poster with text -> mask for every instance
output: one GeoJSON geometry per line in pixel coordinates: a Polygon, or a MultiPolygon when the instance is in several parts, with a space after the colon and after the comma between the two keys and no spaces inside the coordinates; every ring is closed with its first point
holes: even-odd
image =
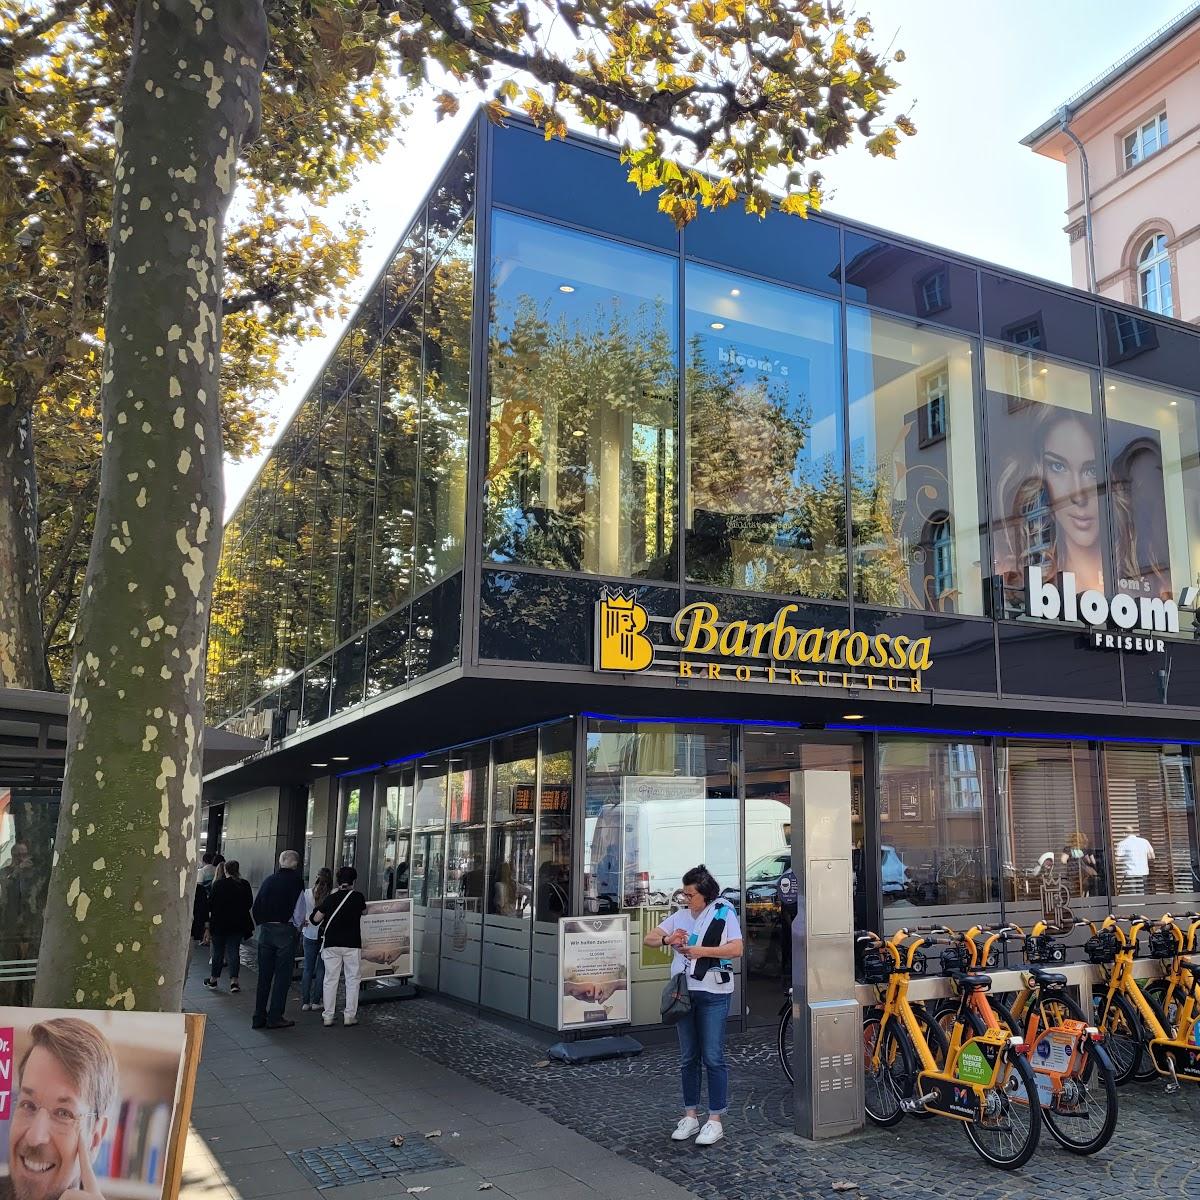
{"type": "Polygon", "coordinates": [[[629,965],[629,918],[624,914],[581,918],[564,918],[559,921],[559,987],[558,1028],[562,1030],[621,1024],[630,1022],[629,965]]]}
{"type": "Polygon", "coordinates": [[[56,1200],[65,1194],[116,1200],[156,1200],[176,1193],[195,1071],[204,1019],[181,1014],[0,1007],[0,1197],[13,1200],[56,1200]]]}
{"type": "Polygon", "coordinates": [[[360,923],[362,943],[361,967],[363,979],[393,976],[406,977],[412,975],[412,920],[411,899],[397,899],[368,901],[360,923]]]}

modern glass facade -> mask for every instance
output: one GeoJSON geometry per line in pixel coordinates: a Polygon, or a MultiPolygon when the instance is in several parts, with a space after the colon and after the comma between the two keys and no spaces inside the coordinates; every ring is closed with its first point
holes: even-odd
{"type": "Polygon", "coordinates": [[[774,888],[790,851],[790,799],[808,769],[835,773],[853,806],[857,918],[895,927],[920,915],[1030,920],[1053,904],[1083,916],[1134,895],[1192,907],[1200,898],[1193,785],[1200,651],[1192,634],[1200,577],[1200,331],[836,219],[705,213],[681,233],[629,185],[613,154],[581,138],[549,143],[515,118],[506,128],[478,123],[459,147],[228,528],[208,645],[211,720],[276,716],[267,755],[218,781],[223,801],[286,770],[289,781],[353,770],[340,786],[363,788],[352,853],[375,895],[412,895],[418,983],[535,1023],[552,1024],[557,918],[618,909],[634,917],[634,1014],[648,1014],[662,971],[635,931],[671,898],[681,871],[703,859],[744,909],[750,947],[739,981],[739,1011],[752,1021],[775,1008],[789,958],[774,888]],[[598,603],[612,590],[644,612],[651,669],[599,669],[598,603]],[[739,665],[701,652],[685,672],[671,619],[691,604],[706,604],[739,665]],[[766,627],[786,605],[794,631],[838,636],[811,672],[782,661],[766,627]],[[899,681],[885,648],[918,644],[929,654],[899,681]]]}

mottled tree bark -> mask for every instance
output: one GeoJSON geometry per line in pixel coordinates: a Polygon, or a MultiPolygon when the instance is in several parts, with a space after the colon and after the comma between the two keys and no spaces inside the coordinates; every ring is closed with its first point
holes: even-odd
{"type": "Polygon", "coordinates": [[[194,879],[195,822],[201,779],[205,626],[219,550],[223,491],[218,396],[223,229],[242,143],[255,132],[268,33],[262,0],[139,0],[129,72],[118,121],[102,401],[104,445],[96,523],[77,626],[69,715],[66,777],[35,992],[36,1004],[177,1011],[181,1003],[194,879]]]}
{"type": "Polygon", "coordinates": [[[19,399],[13,403],[0,406],[0,686],[37,689],[49,688],[43,642],[38,556],[36,482],[30,406],[19,399]]]}

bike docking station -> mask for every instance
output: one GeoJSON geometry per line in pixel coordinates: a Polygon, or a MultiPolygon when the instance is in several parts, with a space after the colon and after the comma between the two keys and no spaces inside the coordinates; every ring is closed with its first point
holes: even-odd
{"type": "Polygon", "coordinates": [[[791,773],[792,861],[799,905],[792,926],[792,985],[795,1076],[794,1087],[795,1132],[805,1139],[822,1140],[856,1132],[864,1127],[862,1011],[855,989],[851,798],[851,775],[843,770],[800,769],[791,773]]]}

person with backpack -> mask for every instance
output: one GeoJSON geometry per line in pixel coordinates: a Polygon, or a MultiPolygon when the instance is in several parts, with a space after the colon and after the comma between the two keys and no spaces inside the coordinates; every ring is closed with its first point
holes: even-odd
{"type": "Polygon", "coordinates": [[[672,948],[672,982],[682,975],[686,985],[686,1011],[677,1017],[684,1113],[670,1137],[679,1142],[695,1136],[696,1145],[709,1146],[724,1138],[723,1118],[728,1106],[728,1070],[724,1055],[725,1033],[733,989],[732,961],[743,955],[742,933],[735,910],[721,896],[720,886],[702,863],[682,876],[685,907],[674,912],[644,937],[645,946],[672,948]],[[698,1118],[702,1068],[707,1077],[708,1097],[707,1119],[702,1127],[698,1118]]]}
{"type": "Polygon", "coordinates": [[[366,908],[366,897],[353,886],[357,878],[356,869],[344,865],[337,872],[337,887],[315,907],[309,919],[318,928],[325,975],[323,986],[323,1024],[327,1027],[334,1025],[338,984],[344,969],[345,975],[346,997],[343,1024],[348,1027],[357,1024],[362,946],[360,920],[366,908]]]}
{"type": "Polygon", "coordinates": [[[210,889],[208,928],[212,951],[209,977],[204,980],[204,986],[216,991],[223,968],[228,961],[231,994],[240,992],[240,947],[242,940],[252,936],[255,928],[252,915],[253,893],[250,883],[240,877],[240,865],[237,860],[229,860],[217,865],[217,871],[210,889]]]}

